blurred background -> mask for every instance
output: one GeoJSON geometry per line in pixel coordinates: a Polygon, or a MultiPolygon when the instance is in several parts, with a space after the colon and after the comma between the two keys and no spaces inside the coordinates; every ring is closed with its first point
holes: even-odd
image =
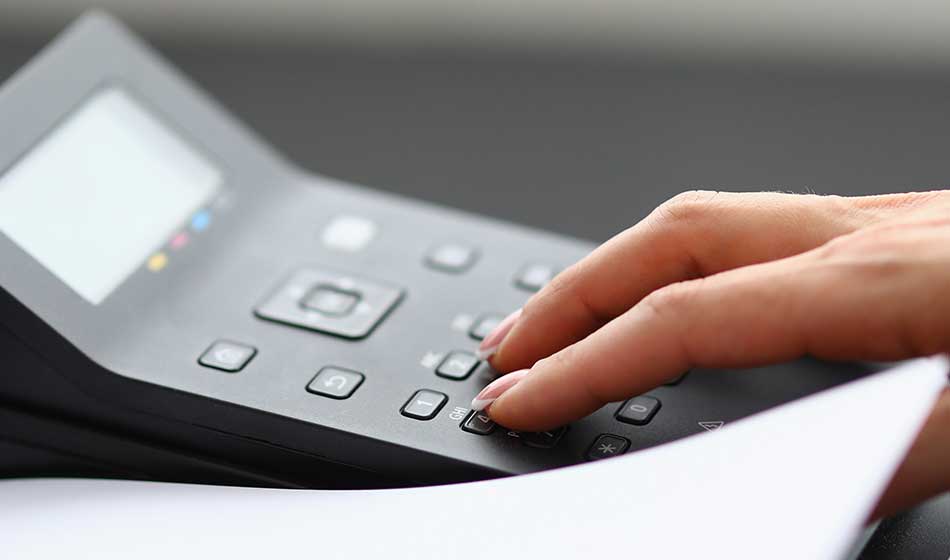
{"type": "Polygon", "coordinates": [[[121,17],[241,118],[293,159],[320,173],[594,240],[603,239],[637,220],[663,199],[687,188],[770,189],[854,194],[946,186],[950,137],[950,4],[944,0],[889,2],[884,1],[700,0],[477,1],[421,0],[113,0],[95,3],[78,0],[0,0],[0,77],[6,77],[81,11],[96,4],[121,17]]]}
{"type": "MultiPolygon", "coordinates": [[[[719,0],[520,0],[317,0],[0,0],[0,80],[7,77],[80,12],[96,5],[118,15],[233,112],[291,158],[319,173],[588,239],[602,240],[636,221],[664,199],[689,188],[861,194],[942,187],[950,182],[950,3],[945,0],[719,0]]],[[[887,521],[895,530],[879,535],[861,558],[947,557],[950,497],[887,521]]]]}

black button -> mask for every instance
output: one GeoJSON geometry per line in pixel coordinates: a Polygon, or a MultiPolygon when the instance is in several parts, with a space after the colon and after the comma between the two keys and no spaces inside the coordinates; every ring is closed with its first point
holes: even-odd
{"type": "Polygon", "coordinates": [[[307,391],[320,395],[336,399],[345,399],[351,396],[364,380],[364,375],[358,372],[335,367],[325,367],[319,371],[307,386],[307,391]]]}
{"type": "Polygon", "coordinates": [[[430,267],[444,272],[457,273],[463,272],[472,266],[477,258],[478,254],[474,248],[458,244],[450,243],[438,246],[431,250],[426,257],[426,262],[430,267]]]}
{"type": "Polygon", "coordinates": [[[594,442],[586,454],[587,460],[596,460],[608,458],[623,454],[630,447],[630,441],[625,438],[619,436],[608,434],[601,434],[594,442]]]}
{"type": "Polygon", "coordinates": [[[325,315],[336,316],[343,316],[349,314],[354,308],[360,300],[360,295],[354,292],[343,290],[331,286],[319,285],[311,290],[301,302],[301,305],[308,310],[316,311],[325,315]]]}
{"type": "Polygon", "coordinates": [[[434,418],[448,400],[448,398],[445,394],[429,390],[418,390],[406,403],[400,411],[405,416],[420,420],[428,420],[434,418]]]}
{"type": "Polygon", "coordinates": [[[461,427],[464,431],[479,435],[488,435],[494,430],[496,425],[486,413],[477,411],[473,411],[467,419],[463,423],[461,427]]]}
{"type": "Polygon", "coordinates": [[[502,315],[486,315],[479,318],[472,327],[469,332],[470,337],[476,340],[480,341],[487,337],[504,318],[502,315]]]}
{"type": "Polygon", "coordinates": [[[645,396],[639,396],[631,399],[624,403],[622,407],[616,412],[616,418],[622,422],[638,425],[645,425],[649,423],[660,408],[661,404],[659,400],[653,397],[645,396]]]}
{"type": "Polygon", "coordinates": [[[467,378],[477,366],[479,362],[478,358],[472,353],[455,351],[450,353],[441,363],[436,370],[436,374],[442,377],[457,380],[461,380],[467,378]]]}
{"type": "Polygon", "coordinates": [[[557,269],[551,266],[542,264],[530,264],[522,269],[515,278],[515,285],[520,288],[528,291],[537,292],[550,282],[557,273],[557,269]]]}
{"type": "Polygon", "coordinates": [[[666,382],[664,385],[669,386],[674,386],[679,384],[686,376],[688,372],[688,371],[666,382]]]}
{"type": "Polygon", "coordinates": [[[236,372],[244,368],[249,361],[253,358],[256,353],[256,349],[250,346],[228,341],[219,340],[214,343],[203,353],[199,359],[199,363],[204,366],[228,372],[236,372]]]}
{"type": "Polygon", "coordinates": [[[542,448],[553,448],[559,441],[567,429],[563,427],[554,430],[537,432],[521,432],[520,436],[524,444],[531,447],[542,448]]]}

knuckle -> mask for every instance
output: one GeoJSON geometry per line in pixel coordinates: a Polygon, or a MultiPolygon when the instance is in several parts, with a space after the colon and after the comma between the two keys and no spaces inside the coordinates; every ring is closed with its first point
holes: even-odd
{"type": "Polygon", "coordinates": [[[668,285],[653,292],[640,302],[653,314],[658,317],[662,317],[677,314],[689,305],[704,279],[697,279],[668,285]]]}
{"type": "Polygon", "coordinates": [[[712,207],[712,201],[719,195],[718,191],[696,190],[689,190],[676,195],[660,205],[653,213],[653,218],[662,224],[671,225],[684,222],[689,223],[708,215],[712,207]]]}

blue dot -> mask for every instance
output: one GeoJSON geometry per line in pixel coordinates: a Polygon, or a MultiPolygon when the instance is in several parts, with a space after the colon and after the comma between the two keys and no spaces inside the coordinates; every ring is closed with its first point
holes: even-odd
{"type": "Polygon", "coordinates": [[[192,217],[191,224],[191,228],[193,231],[200,232],[207,228],[210,224],[211,220],[211,216],[210,212],[206,210],[201,210],[192,217]]]}

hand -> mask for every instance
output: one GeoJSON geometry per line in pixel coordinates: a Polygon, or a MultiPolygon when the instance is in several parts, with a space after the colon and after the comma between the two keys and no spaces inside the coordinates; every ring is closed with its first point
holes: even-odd
{"type": "MultiPolygon", "coordinates": [[[[769,193],[739,194],[695,191],[678,195],[562,273],[487,337],[481,349],[500,372],[518,370],[493,382],[473,402],[473,408],[489,406],[488,413],[503,426],[521,430],[548,429],[585,416],[607,403],[641,394],[694,367],[741,368],[785,361],[804,355],[833,360],[896,360],[950,351],[950,191],[851,198],[769,193]]],[[[945,392],[880,504],[876,514],[886,514],[950,488],[950,393],[945,392]]]]}

